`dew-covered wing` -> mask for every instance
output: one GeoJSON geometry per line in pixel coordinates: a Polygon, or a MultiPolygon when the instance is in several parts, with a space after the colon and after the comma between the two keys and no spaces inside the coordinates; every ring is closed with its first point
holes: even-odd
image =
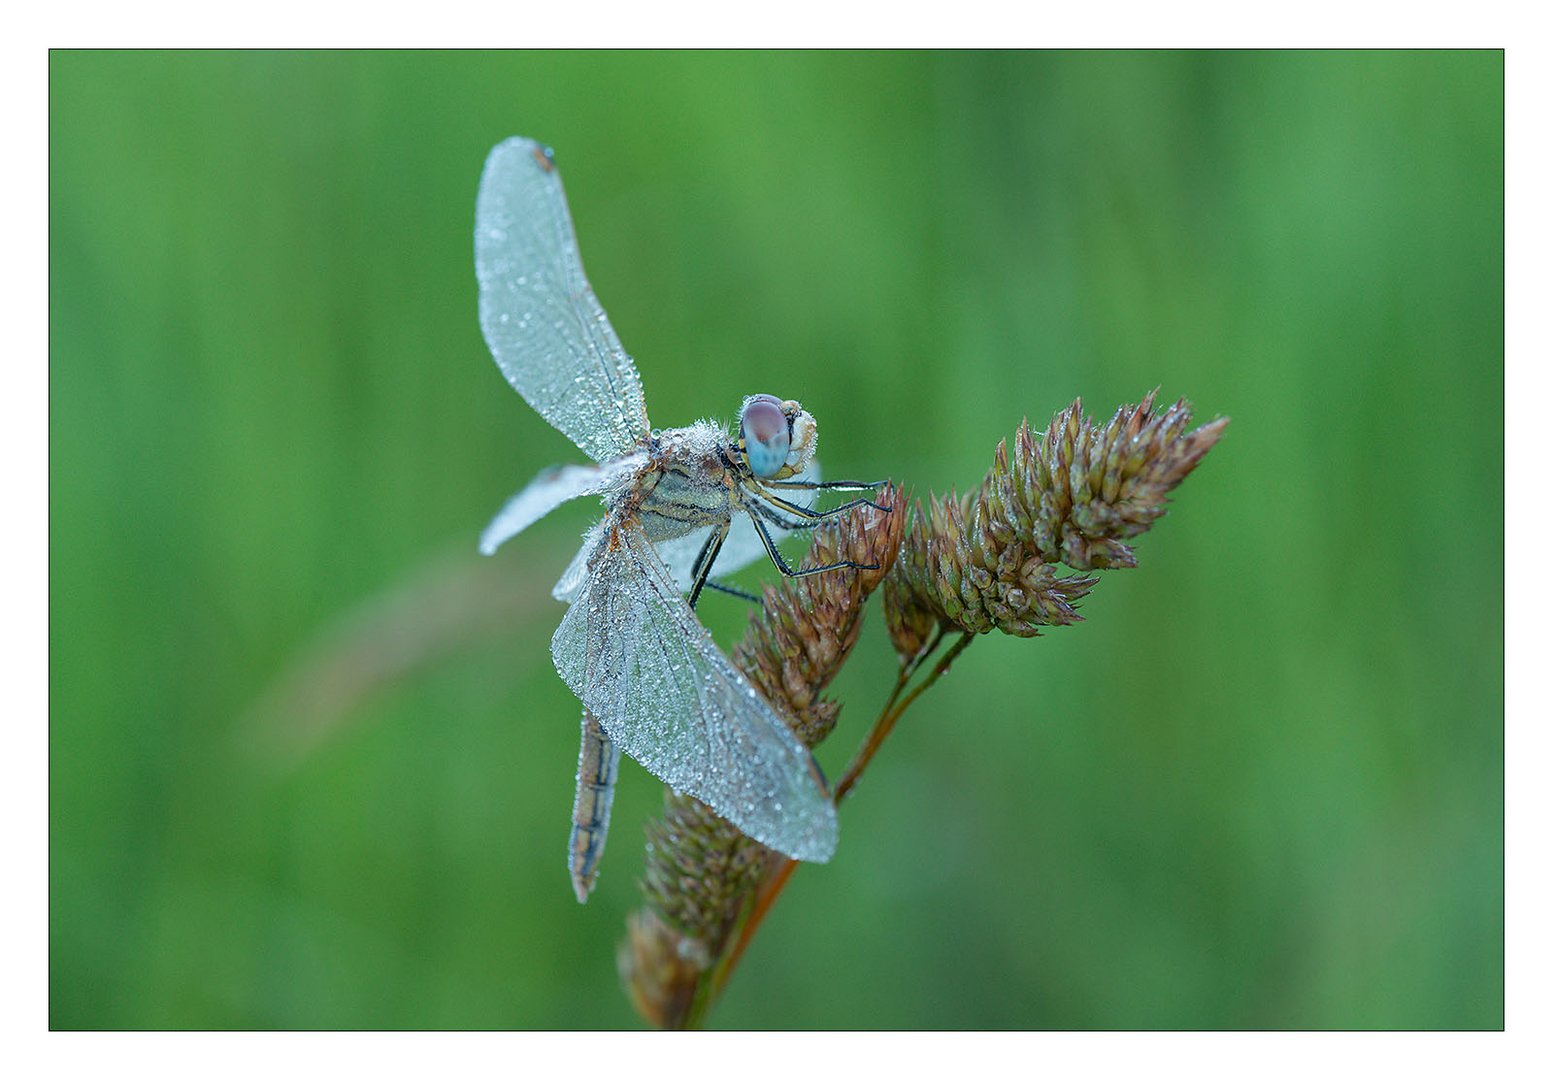
{"type": "MultiPolygon", "coordinates": [[[[740,512],[735,514],[710,576],[714,580],[721,579],[766,556],[765,548],[748,513],[740,512]]],[[[654,546],[681,592],[688,592],[692,585],[695,562],[711,530],[711,526],[703,526],[684,536],[657,542],[654,546]]],[[[809,508],[815,500],[816,491],[797,489],[780,489],[776,493],[789,502],[809,508]]],[[[820,482],[819,461],[813,461],[806,470],[793,479],[811,483],[820,482]]],[[[774,541],[780,542],[795,532],[767,522],[767,528],[774,541]]]]}
{"type": "Polygon", "coordinates": [[[483,554],[492,555],[499,546],[564,502],[574,498],[604,493],[627,479],[646,462],[646,453],[639,452],[599,465],[567,465],[550,468],[541,473],[505,504],[481,534],[479,548],[483,554]]]}
{"type": "Polygon", "coordinates": [[[628,453],[649,430],[640,379],[585,278],[560,179],[548,148],[532,140],[512,137],[494,148],[485,163],[476,206],[475,253],[480,320],[486,341],[507,380],[537,412],[598,462],[628,453]]]}
{"type": "Polygon", "coordinates": [[[796,859],[822,862],[831,858],[837,839],[837,818],[813,758],[773,710],[721,652],[692,613],[648,541],[638,529],[613,523],[597,537],[581,587],[551,642],[556,669],[612,739],[627,754],[677,790],[699,799],[754,839],[796,859]]]}
{"type": "Polygon", "coordinates": [[[570,604],[576,600],[587,580],[588,559],[604,530],[606,525],[605,520],[594,524],[584,536],[582,544],[553,588],[552,595],[554,599],[570,604]]]}
{"type": "MultiPolygon", "coordinates": [[[[695,563],[713,527],[704,525],[683,536],[657,542],[653,545],[680,593],[688,592],[692,586],[695,563]]],[[[714,580],[727,576],[765,555],[764,547],[746,515],[740,513],[733,520],[710,576],[714,580]]],[[[778,540],[788,532],[770,527],[773,538],[778,540]]]]}

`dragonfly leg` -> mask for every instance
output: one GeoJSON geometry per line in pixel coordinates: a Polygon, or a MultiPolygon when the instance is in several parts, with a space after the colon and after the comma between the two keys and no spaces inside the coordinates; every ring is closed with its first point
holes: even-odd
{"type": "Polygon", "coordinates": [[[872,482],[842,481],[817,482],[811,481],[781,481],[762,479],[761,484],[767,487],[783,489],[856,491],[871,490],[887,485],[890,481],[886,480],[872,482]]]}
{"type": "Polygon", "coordinates": [[[865,505],[886,513],[891,512],[893,508],[880,505],[867,498],[857,498],[832,508],[822,511],[816,511],[790,502],[768,491],[758,491],[759,496],[783,510],[798,517],[817,521],[834,517],[851,509],[865,505]]]}
{"type": "Polygon", "coordinates": [[[699,553],[693,566],[692,577],[692,585],[688,595],[688,603],[693,610],[703,589],[708,582],[709,575],[728,533],[730,525],[725,519],[719,527],[713,527],[699,553]]]}
{"type": "Polygon", "coordinates": [[[768,523],[788,531],[814,528],[822,523],[824,519],[814,519],[794,521],[784,517],[774,508],[762,502],[752,500],[746,503],[746,509],[752,512],[760,514],[768,523]]]}
{"type": "Polygon", "coordinates": [[[849,560],[845,560],[822,566],[794,570],[786,562],[769,533],[759,514],[751,513],[751,519],[769,557],[783,575],[790,577],[802,577],[831,570],[846,568],[861,570],[876,570],[880,567],[876,564],[862,564],[849,560]]]}
{"type": "Polygon", "coordinates": [[[762,598],[749,592],[708,579],[705,583],[705,587],[720,592],[740,598],[758,605],[763,605],[762,598]]]}

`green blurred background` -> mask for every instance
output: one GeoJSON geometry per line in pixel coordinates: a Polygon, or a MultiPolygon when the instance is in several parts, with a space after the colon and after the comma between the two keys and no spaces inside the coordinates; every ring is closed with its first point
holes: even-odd
{"type": "MultiPolygon", "coordinates": [[[[1109,574],[1084,607],[1089,622],[1036,640],[981,639],[899,729],[846,811],[836,861],[800,870],[711,1019],[725,1027],[1498,1027],[1503,1021],[1503,68],[1500,53],[1324,54],[140,54],[54,53],[50,63],[50,1015],[54,1027],[634,1027],[613,966],[660,785],[628,762],[600,887],[585,908],[574,902],[563,865],[578,713],[546,653],[560,611],[547,594],[594,509],[569,506],[487,561],[474,540],[497,505],[542,466],[580,456],[504,385],[477,330],[470,234],[483,155],[504,136],[530,134],[557,148],[593,284],[641,369],[655,424],[730,416],[748,391],[799,396],[820,420],[829,475],[895,476],[925,491],[974,484],[1023,414],[1040,423],[1078,394],[1100,415],[1156,385],[1234,423],[1139,550],[1141,569],[1109,574]]],[[[821,762],[839,770],[888,689],[894,662],[877,611],[836,690],[848,705],[821,762]]],[[[747,617],[739,602],[713,596],[702,609],[725,644],[747,617]]]]}

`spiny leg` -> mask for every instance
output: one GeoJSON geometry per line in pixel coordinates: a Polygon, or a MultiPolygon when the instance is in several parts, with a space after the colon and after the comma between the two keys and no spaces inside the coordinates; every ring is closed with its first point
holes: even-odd
{"type": "Polygon", "coordinates": [[[762,598],[752,593],[708,579],[705,583],[705,587],[720,592],[740,598],[758,605],[763,605],[762,598]]]}
{"type": "Polygon", "coordinates": [[[692,584],[688,597],[689,606],[694,609],[703,588],[708,582],[711,569],[721,549],[729,531],[730,523],[727,519],[719,525],[714,525],[693,565],[692,584]]]}
{"type": "Polygon", "coordinates": [[[823,566],[794,570],[787,564],[758,514],[751,513],[750,517],[769,557],[781,573],[788,577],[803,577],[835,569],[848,568],[859,570],[876,570],[880,567],[876,564],[860,564],[854,561],[845,560],[823,566]]]}
{"type": "MultiPolygon", "coordinates": [[[[763,600],[758,596],[743,590],[711,580],[710,573],[728,533],[729,524],[724,524],[720,529],[715,526],[694,562],[692,589],[688,600],[693,610],[703,588],[709,588],[763,606],[763,600]]],[[[783,522],[784,527],[795,527],[783,522]]]]}
{"type": "Polygon", "coordinates": [[[745,503],[745,509],[750,512],[759,514],[770,524],[787,531],[815,528],[823,523],[823,519],[818,519],[794,521],[784,517],[775,508],[757,500],[750,500],[745,503]]]}
{"type": "Polygon", "coordinates": [[[783,489],[857,491],[877,489],[889,483],[888,479],[872,482],[840,481],[817,482],[813,481],[790,481],[764,480],[760,482],[767,487],[783,489]]]}
{"type": "Polygon", "coordinates": [[[821,520],[834,517],[848,510],[865,505],[885,513],[892,512],[892,508],[880,505],[867,498],[857,498],[835,507],[822,511],[815,511],[790,502],[768,491],[757,489],[756,493],[762,498],[797,517],[813,520],[821,520]]]}

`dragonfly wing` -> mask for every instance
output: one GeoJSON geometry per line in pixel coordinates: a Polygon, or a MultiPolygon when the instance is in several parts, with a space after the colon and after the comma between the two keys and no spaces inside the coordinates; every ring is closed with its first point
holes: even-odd
{"type": "Polygon", "coordinates": [[[755,840],[797,859],[824,862],[833,854],[837,839],[837,817],[814,759],[772,708],[722,654],[688,607],[660,559],[639,529],[613,522],[598,535],[589,556],[586,580],[552,640],[552,654],[558,671],[616,745],[673,788],[701,800],[755,840]]]}
{"type": "MultiPolygon", "coordinates": [[[[710,575],[714,580],[723,578],[766,556],[765,548],[748,513],[736,513],[710,575]]],[[[710,532],[710,525],[680,537],[658,542],[654,546],[681,592],[688,592],[692,585],[695,561],[710,532]]],[[[796,489],[780,492],[788,501],[807,507],[814,501],[816,492],[796,489]]],[[[817,483],[820,478],[818,461],[793,479],[817,483]]],[[[794,532],[766,522],[767,528],[774,540],[779,542],[794,532]]]]}
{"type": "Polygon", "coordinates": [[[637,453],[597,466],[567,465],[546,469],[507,502],[481,534],[479,548],[482,554],[491,555],[505,542],[564,502],[577,497],[604,493],[629,476],[646,460],[644,453],[637,453]]]}
{"type": "Polygon", "coordinates": [[[585,535],[581,546],[552,590],[552,598],[569,604],[575,601],[586,583],[588,559],[605,527],[605,521],[593,525],[585,535]]]}
{"type": "MultiPolygon", "coordinates": [[[[684,594],[692,588],[695,562],[711,531],[712,526],[701,526],[682,536],[655,542],[653,547],[679,591],[684,594]]],[[[725,567],[725,557],[720,553],[715,566],[714,575],[729,572],[725,567]]]]}
{"type": "Polygon", "coordinates": [[[486,162],[477,199],[475,245],[480,320],[486,341],[507,380],[543,418],[566,435],[597,462],[619,457],[637,446],[650,432],[639,377],[585,278],[560,178],[547,147],[531,140],[513,137],[493,148],[486,162]]]}

